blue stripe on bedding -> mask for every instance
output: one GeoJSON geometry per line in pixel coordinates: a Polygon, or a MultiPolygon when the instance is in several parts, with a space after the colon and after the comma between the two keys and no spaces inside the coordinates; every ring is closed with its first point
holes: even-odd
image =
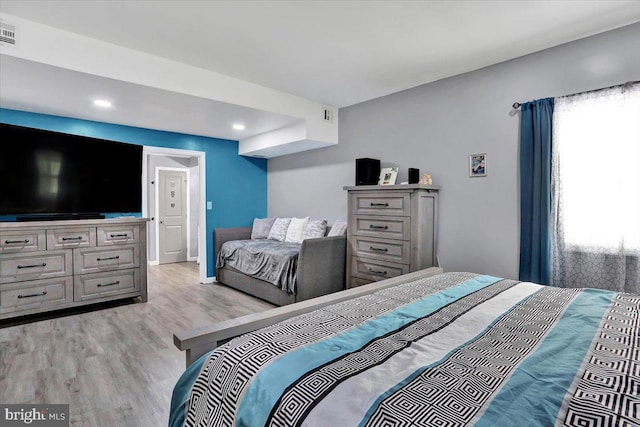
{"type": "Polygon", "coordinates": [[[606,290],[584,289],[571,303],[563,315],[538,348],[518,366],[514,373],[493,400],[483,416],[476,422],[475,427],[490,427],[498,425],[521,425],[547,427],[549,419],[556,419],[567,391],[575,377],[596,334],[602,319],[613,301],[614,293],[606,290]],[[524,413],[528,419],[521,419],[524,413]],[[546,399],[539,399],[543,394],[546,399]]]}
{"type": "Polygon", "coordinates": [[[210,353],[207,353],[199,358],[186,369],[177,382],[173,390],[170,408],[169,427],[183,427],[184,425],[186,410],[186,404],[189,398],[190,392],[194,383],[200,372],[205,361],[210,353]]]}
{"type": "Polygon", "coordinates": [[[298,349],[283,355],[257,373],[253,381],[249,386],[237,410],[237,426],[264,426],[272,408],[289,385],[306,373],[319,367],[343,355],[357,350],[371,340],[398,329],[419,318],[424,317],[449,304],[474,292],[498,282],[501,278],[483,275],[474,278],[442,291],[418,300],[366,322],[348,331],[298,349]]]}

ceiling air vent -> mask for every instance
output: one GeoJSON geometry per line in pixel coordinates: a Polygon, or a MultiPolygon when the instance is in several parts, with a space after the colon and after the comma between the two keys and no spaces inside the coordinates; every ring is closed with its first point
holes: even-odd
{"type": "Polygon", "coordinates": [[[0,20],[0,44],[4,46],[8,46],[17,47],[17,26],[8,23],[0,20]]]}

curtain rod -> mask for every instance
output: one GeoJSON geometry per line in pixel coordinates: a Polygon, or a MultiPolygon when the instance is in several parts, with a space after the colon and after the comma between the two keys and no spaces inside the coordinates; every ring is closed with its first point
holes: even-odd
{"type": "MultiPolygon", "coordinates": [[[[640,83],[640,79],[635,81],[630,81],[622,84],[618,84],[603,88],[596,89],[584,91],[572,94],[560,96],[561,97],[565,97],[579,95],[604,90],[611,89],[617,87],[631,86],[631,85],[640,83]]],[[[516,102],[512,104],[513,109],[519,109],[522,104],[518,102],[516,102]]]]}

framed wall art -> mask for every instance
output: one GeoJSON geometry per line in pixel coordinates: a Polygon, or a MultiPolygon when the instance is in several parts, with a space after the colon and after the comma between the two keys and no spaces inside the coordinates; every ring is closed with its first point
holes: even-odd
{"type": "Polygon", "coordinates": [[[480,154],[473,154],[469,156],[469,177],[483,177],[487,176],[487,156],[485,152],[480,154]]]}

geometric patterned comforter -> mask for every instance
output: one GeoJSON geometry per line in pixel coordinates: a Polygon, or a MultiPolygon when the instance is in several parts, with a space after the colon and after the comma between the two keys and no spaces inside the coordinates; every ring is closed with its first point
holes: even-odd
{"type": "Polygon", "coordinates": [[[176,426],[419,426],[640,426],[640,296],[593,289],[563,289],[469,273],[446,273],[404,284],[307,313],[235,339],[200,359],[174,388],[170,425],[176,426]]]}

